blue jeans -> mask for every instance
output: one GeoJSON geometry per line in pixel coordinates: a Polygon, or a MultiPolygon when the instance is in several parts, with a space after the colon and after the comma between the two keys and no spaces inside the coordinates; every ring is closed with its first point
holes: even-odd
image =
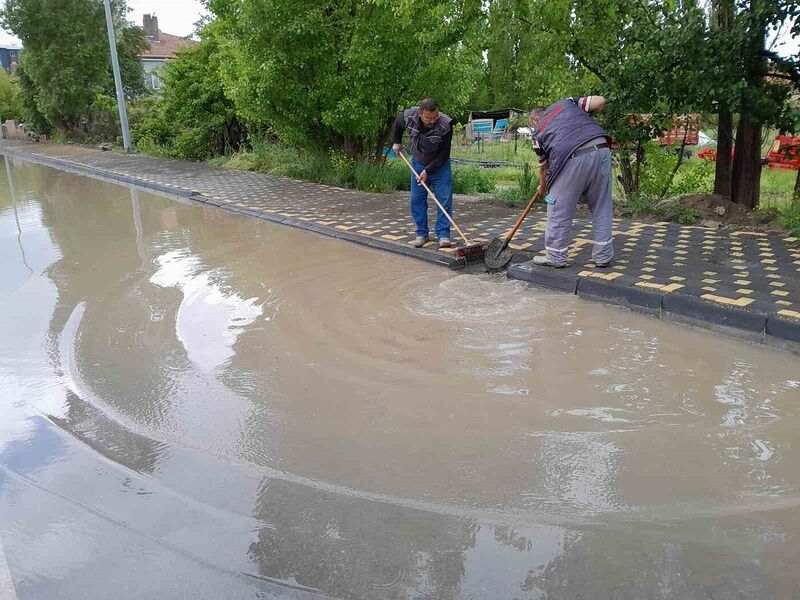
{"type": "MultiPolygon", "coordinates": [[[[416,226],[416,235],[424,237],[429,234],[427,213],[428,207],[427,192],[423,186],[419,185],[412,173],[410,186],[411,190],[410,199],[411,214],[416,226]]],[[[449,159],[440,169],[433,174],[428,175],[426,183],[433,191],[439,201],[448,213],[452,216],[452,175],[451,164],[449,159]]],[[[437,236],[441,238],[450,238],[450,223],[437,206],[437,218],[435,229],[437,236]]],[[[413,158],[412,164],[417,173],[421,173],[425,166],[413,158]]]]}

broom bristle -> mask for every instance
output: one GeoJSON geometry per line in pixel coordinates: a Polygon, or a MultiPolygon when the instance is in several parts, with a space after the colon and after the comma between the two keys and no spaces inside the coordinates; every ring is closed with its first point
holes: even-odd
{"type": "Polygon", "coordinates": [[[455,249],[454,254],[457,258],[463,258],[469,260],[479,260],[484,256],[485,246],[481,244],[474,244],[467,246],[459,247],[455,249]]]}

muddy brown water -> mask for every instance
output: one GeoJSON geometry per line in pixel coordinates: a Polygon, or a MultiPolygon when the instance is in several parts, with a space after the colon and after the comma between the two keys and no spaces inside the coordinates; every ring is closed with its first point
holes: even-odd
{"type": "Polygon", "coordinates": [[[0,180],[0,589],[11,579],[18,598],[311,598],[800,598],[800,363],[796,356],[486,275],[459,275],[415,261],[200,206],[29,164],[7,161],[0,180]]]}

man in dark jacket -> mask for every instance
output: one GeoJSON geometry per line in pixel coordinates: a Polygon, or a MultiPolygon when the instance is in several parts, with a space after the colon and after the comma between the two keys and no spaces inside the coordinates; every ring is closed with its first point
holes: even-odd
{"type": "Polygon", "coordinates": [[[548,216],[545,237],[546,256],[536,256],[533,263],[558,268],[566,266],[569,246],[572,240],[571,226],[578,202],[583,200],[587,203],[593,218],[593,257],[596,267],[608,267],[613,257],[611,177],[611,155],[609,147],[609,137],[590,115],[601,111],[606,103],[602,95],[563,99],[546,108],[537,108],[530,113],[529,122],[532,132],[534,149],[539,159],[540,177],[540,191],[547,203],[548,216]]]}
{"type": "MultiPolygon", "coordinates": [[[[412,217],[416,225],[416,237],[413,243],[414,247],[423,247],[431,238],[429,234],[427,214],[427,192],[420,183],[425,182],[433,191],[445,210],[452,215],[452,174],[450,160],[450,154],[452,139],[452,118],[439,112],[437,103],[431,97],[420,101],[419,107],[406,109],[396,117],[392,133],[393,149],[396,153],[402,150],[401,144],[404,130],[408,130],[413,158],[412,164],[420,179],[411,178],[410,204],[412,217]]],[[[437,218],[435,229],[440,248],[446,248],[451,245],[450,234],[450,222],[437,207],[437,218]]]]}

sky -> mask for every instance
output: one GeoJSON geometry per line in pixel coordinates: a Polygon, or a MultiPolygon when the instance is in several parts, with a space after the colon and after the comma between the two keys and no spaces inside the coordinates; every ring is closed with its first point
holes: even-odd
{"type": "MultiPolygon", "coordinates": [[[[128,0],[127,4],[131,10],[128,14],[128,19],[138,25],[142,26],[142,16],[146,13],[156,14],[159,22],[159,29],[166,33],[182,36],[191,35],[194,31],[194,25],[206,12],[199,0],[128,0]]],[[[11,43],[19,43],[19,40],[9,33],[0,29],[0,45],[11,43]]]]}
{"type": "MultiPolygon", "coordinates": [[[[127,0],[130,10],[128,19],[141,26],[143,13],[154,13],[158,16],[159,28],[166,33],[183,36],[194,33],[194,24],[206,13],[199,0],[127,0]]],[[[797,53],[800,48],[800,38],[792,39],[788,34],[788,30],[781,33],[778,44],[773,48],[781,54],[786,55],[797,53]]],[[[20,42],[14,36],[0,29],[0,45],[20,42]]]]}

